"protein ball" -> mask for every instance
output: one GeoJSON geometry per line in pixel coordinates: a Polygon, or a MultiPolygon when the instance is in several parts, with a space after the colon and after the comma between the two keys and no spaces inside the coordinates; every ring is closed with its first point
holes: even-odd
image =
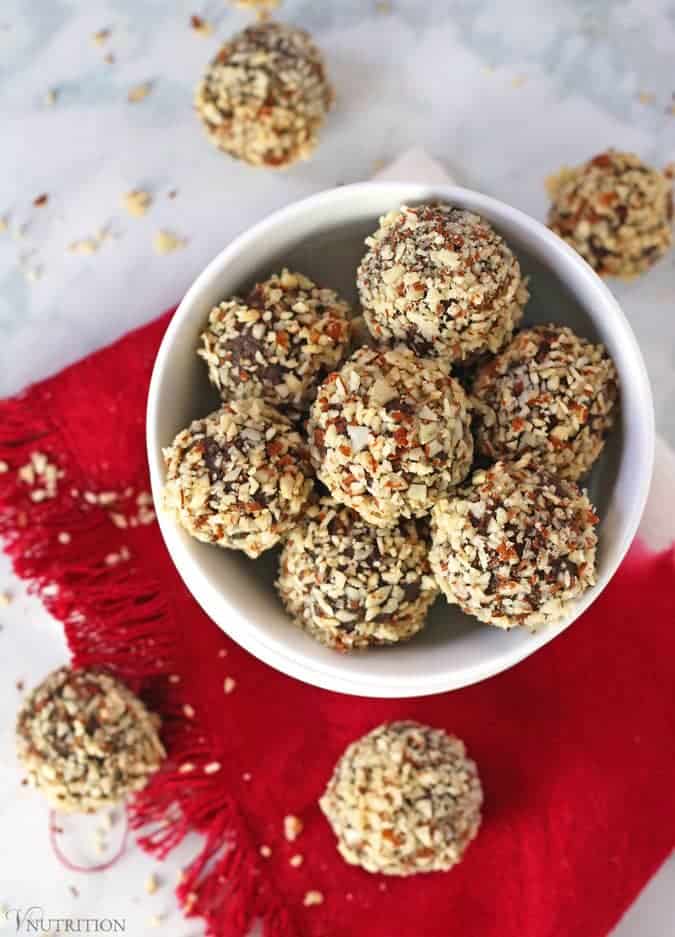
{"type": "Polygon", "coordinates": [[[547,188],[552,201],[548,222],[551,229],[573,247],[599,274],[631,278],[647,270],[667,251],[672,242],[672,225],[673,209],[672,182],[662,173],[646,165],[635,155],[611,149],[574,168],[565,167],[547,181],[547,188]]]}
{"type": "Polygon", "coordinates": [[[210,379],[225,400],[257,396],[276,406],[306,407],[313,398],[318,384],[325,375],[338,366],[346,354],[350,335],[350,308],[334,291],[319,287],[304,275],[284,270],[255,286],[245,299],[234,298],[220,303],[211,310],[207,327],[201,336],[202,346],[197,353],[207,362],[210,379]]]}
{"type": "Polygon", "coordinates": [[[370,526],[352,510],[325,496],[319,503],[310,507],[301,524],[288,535],[281,557],[279,576],[276,585],[283,603],[295,622],[321,643],[338,650],[347,651],[375,645],[395,644],[411,637],[424,627],[428,609],[438,595],[438,588],[429,565],[427,543],[411,519],[384,530],[370,526]]]}
{"type": "Polygon", "coordinates": [[[43,793],[54,808],[67,812],[92,812],[116,804],[129,794],[142,789],[166,756],[158,735],[160,720],[122,683],[109,674],[94,670],[73,670],[63,666],[49,675],[25,700],[18,715],[16,731],[18,757],[26,772],[29,783],[43,793]]]}
{"type": "Polygon", "coordinates": [[[489,469],[475,472],[470,484],[460,490],[455,497],[439,501],[432,513],[432,545],[430,561],[439,585],[449,602],[482,621],[506,629],[521,625],[532,629],[557,622],[566,615],[571,604],[595,583],[596,526],[598,519],[586,495],[575,483],[528,467],[526,457],[515,463],[497,463],[489,469]]]}
{"type": "Polygon", "coordinates": [[[333,775],[319,804],[338,840],[338,850],[347,863],[360,866],[369,872],[405,876],[422,872],[447,871],[460,861],[468,845],[477,833],[481,822],[482,788],[475,763],[467,757],[464,743],[443,731],[412,721],[401,721],[382,725],[349,746],[338,762],[333,775]]]}
{"type": "Polygon", "coordinates": [[[563,477],[577,480],[588,472],[604,447],[605,439],[614,421],[619,393],[616,368],[603,346],[579,337],[569,328],[547,325],[525,330],[517,334],[502,353],[480,368],[472,386],[477,449],[491,459],[513,459],[527,452],[536,452],[537,465],[563,477]]]}
{"type": "Polygon", "coordinates": [[[437,361],[420,359],[409,349],[372,349],[364,347],[356,350],[339,372],[333,372],[319,388],[308,422],[311,456],[320,478],[336,501],[350,506],[369,523],[376,526],[390,526],[400,517],[418,517],[428,513],[435,501],[464,479],[471,465],[473,449],[467,397],[460,386],[437,361]]]}
{"type": "Polygon", "coordinates": [[[227,548],[241,550],[253,559],[276,544],[297,521],[313,489],[313,483],[305,443],[286,417],[259,399],[250,399],[229,402],[205,418],[196,420],[176,437],[172,445],[164,450],[167,477],[164,493],[164,505],[191,535],[200,540],[227,548]]]}
{"type": "Polygon", "coordinates": [[[326,78],[322,55],[308,34],[303,30],[276,22],[268,21],[247,28],[223,45],[196,90],[195,105],[211,142],[232,156],[255,166],[282,168],[310,156],[318,141],[318,135],[333,100],[333,91],[326,78]]]}
{"type": "Polygon", "coordinates": [[[367,324],[377,341],[405,343],[422,356],[446,356],[454,362],[463,362],[485,352],[495,353],[507,343],[521,318],[528,294],[518,261],[503,239],[486,220],[473,213],[444,204],[426,204],[415,207],[403,206],[382,217],[377,231],[366,240],[368,249],[358,269],[357,283],[367,324]]]}

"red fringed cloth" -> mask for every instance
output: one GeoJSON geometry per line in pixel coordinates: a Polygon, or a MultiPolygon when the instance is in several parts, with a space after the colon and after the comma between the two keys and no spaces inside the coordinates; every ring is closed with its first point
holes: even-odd
{"type": "Polygon", "coordinates": [[[259,919],[266,937],[604,937],[675,845],[675,560],[672,552],[654,556],[636,545],[608,589],[571,629],[515,668],[480,685],[431,698],[397,701],[352,698],[309,687],[271,670],[231,642],[198,608],[174,571],[148,504],[144,432],[146,394],[154,356],[168,320],[166,316],[0,406],[0,532],[18,575],[29,582],[64,627],[75,666],[102,666],[128,681],[162,716],[169,761],[130,808],[142,847],[162,858],[192,830],[204,834],[203,848],[186,869],[177,893],[187,915],[202,916],[212,937],[243,937],[259,919]],[[483,829],[456,870],[399,880],[372,875],[343,863],[316,802],[346,744],[384,720],[414,718],[460,735],[479,764],[486,795],[483,829]],[[299,815],[305,828],[294,844],[284,840],[283,817],[299,815]],[[322,892],[323,903],[305,908],[302,897],[309,891],[322,892]],[[224,677],[236,680],[236,690],[225,696],[224,677]],[[291,855],[302,854],[302,866],[289,865],[291,855]],[[263,843],[272,849],[268,859],[259,854],[263,843]]]}

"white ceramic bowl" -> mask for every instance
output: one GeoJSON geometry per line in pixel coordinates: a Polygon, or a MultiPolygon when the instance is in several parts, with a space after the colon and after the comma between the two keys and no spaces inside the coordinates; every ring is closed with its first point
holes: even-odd
{"type": "Polygon", "coordinates": [[[399,204],[439,199],[480,213],[500,231],[516,253],[530,279],[531,298],[526,310],[526,322],[558,322],[606,345],[619,371],[622,395],[621,419],[592,473],[588,488],[601,517],[597,585],[583,596],[563,622],[533,635],[520,629],[508,632],[480,624],[439,598],[422,633],[403,645],[344,655],[321,646],[290,622],[272,587],[279,553],[272,551],[254,562],[239,554],[194,541],[159,508],[159,521],[166,545],[185,584],[208,615],[237,642],[266,663],[300,680],[339,692],[375,697],[404,697],[431,694],[471,684],[509,668],[563,632],[606,587],[634,537],[644,507],[652,470],[654,439],[653,407],[647,375],[635,337],[611,292],[578,255],[536,220],[491,198],[457,187],[374,182],[329,190],[280,210],[236,239],[213,260],[191,286],[169,326],[156,359],[148,401],[147,437],[153,496],[160,506],[164,472],[161,451],[180,429],[216,408],[218,400],[208,384],[204,363],[194,353],[209,310],[216,303],[286,265],[336,289],[356,304],[355,271],[364,250],[364,237],[376,228],[378,217],[399,204]]]}

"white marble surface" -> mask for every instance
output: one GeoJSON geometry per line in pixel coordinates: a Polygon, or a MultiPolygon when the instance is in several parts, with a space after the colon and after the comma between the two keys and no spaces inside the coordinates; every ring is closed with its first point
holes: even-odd
{"type": "MultiPolygon", "coordinates": [[[[89,0],[1,0],[0,15],[0,216],[9,215],[9,230],[0,236],[0,394],[12,392],[148,319],[178,299],[196,273],[233,235],[275,208],[319,189],[369,176],[376,164],[417,143],[446,163],[461,183],[489,192],[541,218],[546,210],[543,178],[562,163],[578,161],[610,144],[634,149],[659,165],[675,159],[675,115],[668,113],[674,89],[675,4],[664,0],[581,3],[525,0],[391,1],[391,13],[378,13],[370,0],[287,1],[284,16],[311,29],[326,52],[339,101],[314,160],[283,174],[261,173],[231,162],[207,146],[190,109],[192,86],[220,40],[249,19],[218,0],[89,0]],[[129,218],[120,205],[121,194],[138,186],[156,196],[152,211],[142,219],[129,218]],[[154,255],[151,237],[162,226],[188,239],[187,247],[168,256],[154,255]],[[107,225],[113,234],[92,257],[69,254],[67,246],[107,225]],[[215,36],[205,39],[188,28],[189,15],[197,13],[217,24],[215,36]],[[127,102],[129,87],[152,80],[152,94],[136,105],[127,102]],[[112,35],[103,47],[91,42],[93,32],[108,27],[112,35]],[[50,198],[43,208],[31,204],[44,191],[50,198]],[[46,102],[49,88],[58,92],[55,104],[46,102]],[[24,273],[38,269],[42,276],[33,282],[24,273]],[[115,56],[114,65],[103,62],[107,51],[115,56]]],[[[66,657],[58,628],[25,593],[1,560],[0,585],[16,595],[0,619],[0,844],[0,904],[44,904],[50,913],[126,917],[128,934],[145,934],[153,914],[167,914],[160,932],[177,937],[198,937],[200,926],[180,920],[170,890],[181,857],[174,857],[159,874],[165,885],[150,898],[141,883],[156,865],[133,848],[110,873],[79,877],[58,867],[47,848],[47,818],[41,802],[18,786],[11,740],[19,677],[29,685],[66,657]]],[[[660,432],[675,443],[675,253],[647,276],[615,289],[639,337],[652,376],[660,432]]],[[[670,860],[616,930],[615,937],[672,937],[675,912],[675,865],[670,860]]],[[[0,934],[16,932],[14,923],[0,921],[0,934]]]]}

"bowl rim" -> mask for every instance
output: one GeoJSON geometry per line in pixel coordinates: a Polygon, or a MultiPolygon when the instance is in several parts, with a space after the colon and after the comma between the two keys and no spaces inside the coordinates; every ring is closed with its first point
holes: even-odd
{"type": "Polygon", "coordinates": [[[154,362],[148,396],[146,416],[146,442],[152,490],[162,537],[173,563],[189,592],[208,616],[237,643],[266,664],[294,678],[328,690],[373,698],[401,698],[431,695],[480,682],[518,664],[562,633],[588,608],[610,582],[634,538],[646,504],[653,468],[655,442],[655,423],[652,394],[647,371],[637,340],[616,298],[594,271],[572,248],[539,221],[493,197],[456,185],[375,180],[327,189],[278,209],[235,237],[207,264],[185,293],[164,334],[154,362]],[[471,210],[505,220],[547,244],[564,261],[555,273],[569,285],[573,271],[577,283],[584,281],[605,308],[604,317],[612,316],[612,329],[619,343],[626,345],[633,368],[630,392],[644,421],[642,431],[644,444],[628,516],[624,518],[619,546],[613,546],[613,558],[600,583],[578,601],[571,617],[532,636],[532,642],[508,648],[484,661],[433,676],[417,674],[394,681],[380,674],[351,674],[339,668],[313,662],[283,646],[283,642],[261,633],[261,629],[227,603],[227,595],[212,586],[180,536],[175,524],[160,507],[163,482],[162,444],[158,437],[161,383],[175,338],[204,291],[220,276],[230,262],[265,236],[267,231],[304,215],[358,200],[359,196],[389,189],[392,193],[391,206],[432,197],[471,203],[471,210]],[[225,626],[223,610],[229,611],[225,626]]]}

